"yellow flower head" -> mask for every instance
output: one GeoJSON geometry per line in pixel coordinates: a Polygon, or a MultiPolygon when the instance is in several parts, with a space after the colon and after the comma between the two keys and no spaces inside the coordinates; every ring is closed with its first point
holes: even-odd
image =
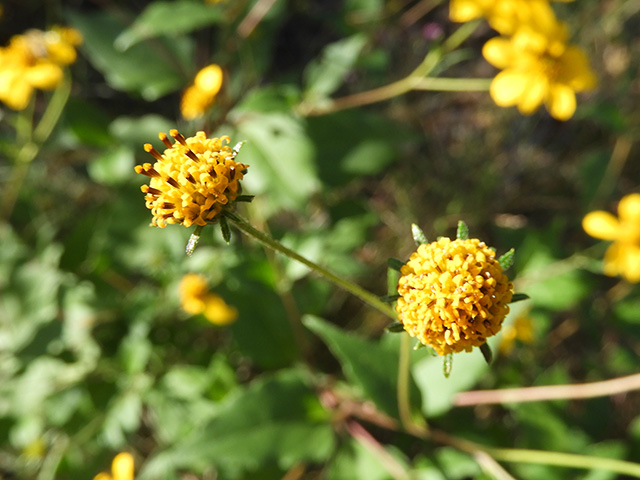
{"type": "Polygon", "coordinates": [[[606,252],[604,260],[604,273],[611,276],[620,275],[630,282],[640,282],[640,194],[636,193],[623,197],[618,206],[618,218],[606,211],[597,211],[591,212],[585,216],[582,223],[585,231],[591,236],[600,239],[614,241],[606,252]]]}
{"type": "Polygon", "coordinates": [[[161,155],[151,144],[145,144],[144,149],[156,159],[155,164],[145,163],[134,168],[136,172],[150,177],[150,183],[140,188],[145,195],[146,205],[153,213],[152,225],[162,227],[168,224],[181,224],[187,227],[195,224],[202,226],[215,221],[222,210],[236,199],[241,190],[240,181],[246,173],[248,166],[235,161],[235,152],[228,146],[222,144],[230,142],[228,137],[208,139],[203,132],[197,132],[195,136],[186,138],[175,130],[171,130],[170,134],[176,141],[172,144],[165,133],[160,133],[159,137],[167,147],[161,155]]]}
{"type": "Polygon", "coordinates": [[[229,324],[236,320],[237,316],[237,310],[226,304],[222,298],[215,294],[209,292],[208,284],[206,280],[202,275],[192,274],[187,274],[182,278],[179,288],[179,294],[181,301],[182,308],[188,313],[193,315],[202,314],[212,323],[220,326],[229,324]]]}
{"type": "Polygon", "coordinates": [[[94,480],[134,480],[134,460],[131,454],[124,452],[117,454],[112,463],[111,474],[105,473],[100,473],[94,477],[94,480]]]}
{"type": "Polygon", "coordinates": [[[181,108],[182,116],[187,120],[191,120],[203,116],[205,113],[213,104],[217,95],[221,88],[223,79],[222,69],[217,64],[212,64],[199,71],[194,80],[195,82],[184,91],[181,102],[181,108]]]}
{"type": "Polygon", "coordinates": [[[478,239],[458,240],[452,241],[446,237],[432,243],[421,245],[402,268],[398,286],[399,297],[396,308],[399,320],[410,335],[418,338],[422,343],[431,347],[440,355],[465,351],[471,351],[472,347],[484,344],[487,338],[499,332],[503,321],[509,310],[508,304],[512,298],[513,287],[496,258],[494,252],[478,239]]]}
{"type": "Polygon", "coordinates": [[[63,67],[74,62],[76,58],[76,52],[75,47],[83,41],[79,32],[71,28],[55,27],[51,31],[30,30],[23,35],[18,35],[11,38],[9,45],[0,49],[0,100],[14,110],[22,110],[26,108],[33,94],[34,89],[50,90],[56,88],[63,79],[63,67]]]}

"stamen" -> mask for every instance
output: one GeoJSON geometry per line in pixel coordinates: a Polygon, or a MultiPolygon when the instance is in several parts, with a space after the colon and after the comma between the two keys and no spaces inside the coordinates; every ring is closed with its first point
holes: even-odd
{"type": "Polygon", "coordinates": [[[160,132],[159,135],[159,139],[164,143],[167,148],[171,148],[172,146],[172,144],[165,133],[164,132],[160,132]]]}
{"type": "Polygon", "coordinates": [[[185,176],[185,177],[190,183],[195,184],[196,182],[196,181],[190,172],[187,172],[185,176]]]}
{"type": "Polygon", "coordinates": [[[217,173],[213,165],[210,165],[207,169],[207,173],[213,177],[213,178],[217,178],[217,173]]]}
{"type": "Polygon", "coordinates": [[[179,143],[187,148],[187,150],[185,153],[189,158],[195,161],[199,161],[197,156],[189,147],[186,141],[186,138],[175,129],[170,130],[170,135],[179,143]]]}
{"type": "Polygon", "coordinates": [[[229,178],[230,180],[234,180],[235,175],[236,171],[235,166],[230,166],[229,169],[229,178]]]}
{"type": "Polygon", "coordinates": [[[177,181],[171,177],[167,175],[166,177],[163,177],[163,180],[170,185],[175,188],[179,188],[179,185],[177,181]]]}
{"type": "Polygon", "coordinates": [[[159,208],[166,210],[169,209],[175,209],[175,204],[168,202],[163,202],[160,206],[159,208]]]}
{"type": "Polygon", "coordinates": [[[144,145],[144,150],[148,153],[152,155],[156,160],[162,160],[162,156],[152,145],[148,143],[144,145]]]}
{"type": "Polygon", "coordinates": [[[141,174],[142,174],[151,178],[155,177],[159,177],[160,175],[152,166],[150,163],[144,163],[142,166],[138,165],[134,167],[135,172],[141,174]]]}

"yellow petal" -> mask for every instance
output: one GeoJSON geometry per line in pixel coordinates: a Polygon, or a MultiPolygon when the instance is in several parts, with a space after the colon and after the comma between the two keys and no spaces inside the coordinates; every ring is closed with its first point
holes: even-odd
{"type": "Polygon", "coordinates": [[[468,0],[452,0],[450,4],[449,16],[451,21],[456,22],[466,22],[481,17],[483,13],[477,2],[468,0]]]}
{"type": "Polygon", "coordinates": [[[223,79],[223,73],[221,68],[217,64],[212,64],[199,71],[194,80],[194,85],[199,89],[211,95],[216,95],[220,90],[223,79]]]}
{"type": "Polygon", "coordinates": [[[587,234],[595,238],[606,240],[614,240],[618,237],[620,229],[620,225],[616,217],[609,213],[604,211],[595,211],[587,214],[583,219],[582,224],[583,228],[587,234]]]}
{"type": "Polygon", "coordinates": [[[497,37],[491,39],[484,44],[482,51],[482,53],[485,59],[494,66],[500,69],[504,69],[512,64],[513,54],[513,47],[511,43],[507,38],[497,37]]]}
{"type": "Polygon", "coordinates": [[[43,63],[34,66],[28,69],[25,75],[25,80],[36,88],[47,90],[53,89],[62,81],[63,75],[62,69],[57,65],[53,63],[43,63]]]}
{"type": "Polygon", "coordinates": [[[640,194],[635,193],[623,197],[619,203],[618,208],[618,212],[621,222],[626,223],[626,222],[640,224],[640,194]]]}
{"type": "Polygon", "coordinates": [[[543,75],[536,75],[528,78],[524,89],[518,103],[518,108],[521,113],[525,115],[529,115],[536,111],[539,108],[548,92],[548,81],[543,75]]]}
{"type": "Polygon", "coordinates": [[[626,246],[623,250],[621,257],[622,263],[620,266],[622,276],[629,282],[636,283],[640,282],[640,248],[636,246],[626,246]]]}
{"type": "Polygon", "coordinates": [[[214,294],[210,294],[205,301],[205,305],[204,316],[213,324],[221,326],[229,324],[235,321],[237,317],[237,310],[234,308],[226,304],[222,298],[214,294]]]}
{"type": "Polygon", "coordinates": [[[110,475],[106,473],[99,473],[99,474],[95,476],[93,480],[113,480],[111,476],[112,475],[110,475]]]}
{"type": "Polygon", "coordinates": [[[125,452],[117,454],[112,463],[112,468],[113,480],[134,480],[134,460],[131,454],[125,452]]]}
{"type": "Polygon", "coordinates": [[[563,54],[558,60],[560,67],[557,77],[557,81],[566,84],[576,91],[592,90],[597,84],[597,79],[592,69],[591,69],[589,60],[587,56],[580,48],[571,46],[567,48],[563,54]]]}
{"type": "Polygon", "coordinates": [[[509,70],[505,70],[497,75],[492,82],[490,88],[490,95],[497,105],[504,107],[516,105],[521,97],[528,83],[528,77],[520,72],[509,70]]]}
{"type": "Polygon", "coordinates": [[[560,84],[555,84],[550,86],[546,103],[547,110],[555,119],[564,121],[570,119],[576,111],[576,99],[574,91],[568,86],[560,84]]]}

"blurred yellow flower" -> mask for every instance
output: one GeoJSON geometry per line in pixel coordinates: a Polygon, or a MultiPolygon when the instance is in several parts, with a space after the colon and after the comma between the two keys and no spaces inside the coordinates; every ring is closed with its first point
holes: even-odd
{"type": "Polygon", "coordinates": [[[13,36],[6,47],[0,48],[0,100],[14,110],[22,110],[26,108],[33,94],[34,89],[49,90],[56,88],[63,79],[63,67],[74,62],[77,56],[75,48],[82,42],[82,35],[74,29],[61,27],[54,27],[51,31],[30,30],[23,35],[13,36]]]}
{"type": "Polygon", "coordinates": [[[155,164],[146,163],[135,167],[136,172],[150,177],[150,184],[140,187],[145,195],[146,205],[153,213],[152,225],[162,227],[168,224],[181,224],[187,227],[195,224],[202,226],[217,220],[216,216],[228,205],[232,204],[241,191],[240,181],[246,173],[248,166],[234,161],[235,153],[230,147],[222,144],[230,142],[228,137],[208,139],[203,132],[197,132],[195,136],[186,138],[175,130],[171,130],[170,134],[176,141],[172,144],[165,133],[160,133],[159,137],[167,148],[161,155],[151,144],[145,144],[144,149],[156,159],[155,164]]]}
{"type": "Polygon", "coordinates": [[[226,304],[222,298],[215,294],[209,292],[209,288],[206,279],[202,275],[192,274],[187,274],[182,278],[179,288],[179,294],[181,301],[182,308],[188,313],[193,315],[202,314],[212,323],[220,326],[229,324],[235,321],[237,317],[237,310],[226,304]]]}
{"type": "Polygon", "coordinates": [[[467,351],[471,351],[472,347],[484,344],[487,338],[499,332],[509,307],[513,292],[513,286],[495,257],[495,252],[478,239],[452,241],[446,237],[432,243],[421,245],[402,268],[398,286],[399,297],[396,307],[398,318],[407,332],[435,350],[438,355],[467,351]]]}
{"type": "Polygon", "coordinates": [[[181,102],[181,108],[182,116],[187,120],[191,120],[203,116],[205,113],[213,104],[217,95],[221,88],[223,79],[223,73],[221,68],[217,64],[212,64],[199,71],[194,80],[194,83],[184,91],[181,102]]]}
{"type": "Polygon", "coordinates": [[[533,333],[533,323],[531,319],[528,315],[522,315],[517,317],[511,325],[508,325],[503,328],[499,346],[500,351],[504,354],[508,354],[513,350],[516,340],[529,344],[533,342],[534,338],[533,333]]]}
{"type": "Polygon", "coordinates": [[[134,480],[134,460],[132,455],[126,452],[122,452],[115,456],[112,463],[111,474],[105,473],[100,473],[94,477],[94,480],[134,480]]]}
{"type": "Polygon", "coordinates": [[[613,276],[620,275],[628,281],[635,283],[640,282],[640,194],[634,193],[622,198],[618,206],[618,219],[610,213],[603,211],[597,211],[591,212],[585,216],[582,222],[583,227],[587,234],[598,239],[614,241],[605,254],[603,270],[606,275],[613,276]]]}
{"type": "Polygon", "coordinates": [[[490,89],[491,98],[501,107],[517,106],[520,112],[525,115],[532,114],[544,103],[551,116],[559,120],[568,120],[576,110],[576,92],[593,89],[597,82],[586,55],[579,47],[565,45],[566,29],[561,23],[548,28],[546,35],[537,30],[522,27],[511,38],[501,37],[491,39],[483,46],[483,54],[489,63],[502,70],[493,80],[490,89]]]}

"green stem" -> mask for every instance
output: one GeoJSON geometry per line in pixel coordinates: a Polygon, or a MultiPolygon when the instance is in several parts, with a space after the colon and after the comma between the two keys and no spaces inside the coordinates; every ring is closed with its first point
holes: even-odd
{"type": "Polygon", "coordinates": [[[407,333],[402,333],[400,347],[398,369],[397,394],[398,411],[400,420],[403,427],[406,431],[415,435],[422,436],[428,435],[428,428],[425,422],[421,426],[414,422],[411,414],[410,397],[410,364],[411,338],[407,333]]]}
{"type": "Polygon", "coordinates": [[[594,470],[605,470],[635,477],[640,479],[640,464],[630,462],[616,459],[598,457],[583,455],[554,452],[520,449],[510,449],[482,447],[485,451],[495,459],[509,462],[524,463],[547,465],[594,470]]]}
{"type": "Polygon", "coordinates": [[[228,211],[224,211],[224,215],[241,231],[257,240],[266,246],[284,255],[301,263],[322,276],[339,287],[358,297],[364,302],[386,315],[395,320],[397,317],[395,310],[371,293],[355,284],[333,273],[281,244],[270,236],[254,227],[244,219],[233,213],[228,211]]]}
{"type": "Polygon", "coordinates": [[[59,119],[69,98],[71,87],[70,77],[66,74],[63,81],[54,92],[40,121],[33,131],[31,131],[32,126],[31,113],[28,109],[19,119],[17,125],[17,135],[19,139],[23,140],[16,156],[13,169],[0,203],[1,218],[9,219],[13,211],[17,198],[27,174],[31,163],[38,155],[43,144],[48,139],[59,119]],[[28,127],[30,131],[24,131],[28,127]]]}
{"type": "Polygon", "coordinates": [[[413,89],[416,90],[441,91],[485,91],[489,90],[492,79],[460,78],[431,77],[433,78],[424,78],[420,80],[414,85],[413,89]]]}

